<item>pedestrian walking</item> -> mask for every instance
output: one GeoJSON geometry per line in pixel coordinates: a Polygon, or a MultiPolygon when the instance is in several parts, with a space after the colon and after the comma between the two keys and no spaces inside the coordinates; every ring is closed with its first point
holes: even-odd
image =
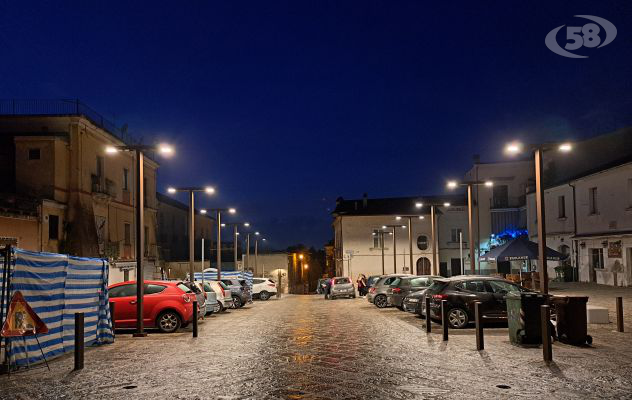
{"type": "Polygon", "coordinates": [[[325,294],[325,299],[328,299],[330,295],[332,283],[332,279],[334,278],[329,278],[326,280],[324,292],[325,294]]]}

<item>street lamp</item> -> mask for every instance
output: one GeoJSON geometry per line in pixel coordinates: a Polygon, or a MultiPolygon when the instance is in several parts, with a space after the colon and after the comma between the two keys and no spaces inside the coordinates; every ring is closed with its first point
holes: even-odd
{"type": "MultiPolygon", "coordinates": [[[[421,202],[416,202],[415,204],[416,208],[421,208],[425,205],[430,207],[431,221],[431,230],[432,252],[432,274],[438,275],[438,263],[437,238],[437,230],[436,211],[436,207],[443,207],[447,208],[451,206],[450,202],[437,203],[425,204],[421,202]]],[[[423,219],[421,215],[419,219],[423,219]]]]}
{"type": "MultiPolygon", "coordinates": [[[[459,186],[467,186],[468,206],[468,228],[469,248],[471,268],[471,273],[475,274],[476,270],[474,242],[473,229],[473,199],[472,192],[473,186],[478,186],[493,187],[493,182],[488,180],[486,181],[464,181],[466,182],[449,181],[446,186],[450,189],[455,189],[459,186]]],[[[478,241],[480,238],[477,238],[477,243],[478,241]]],[[[479,272],[480,274],[480,267],[479,272]]]]}
{"type": "MultiPolygon", "coordinates": [[[[543,186],[543,152],[557,148],[559,152],[567,153],[572,150],[572,144],[568,142],[550,143],[529,146],[530,151],[534,153],[535,174],[536,184],[536,203],[537,225],[539,246],[538,247],[538,265],[540,269],[540,291],[545,294],[548,294],[548,274],[546,254],[546,248],[545,201],[543,186]]],[[[505,148],[505,152],[510,155],[514,155],[522,152],[525,146],[518,142],[511,142],[505,148]]]]}
{"type": "MultiPolygon", "coordinates": [[[[397,258],[396,247],[396,228],[406,228],[406,225],[396,224],[393,224],[389,225],[383,225],[382,229],[390,228],[392,229],[393,241],[393,247],[394,267],[394,271],[395,275],[397,273],[396,262],[397,258]]],[[[397,221],[397,216],[396,219],[397,221]]]]}
{"type": "MultiPolygon", "coordinates": [[[[189,230],[189,278],[190,282],[194,283],[194,259],[195,223],[194,219],[195,215],[194,200],[194,192],[204,192],[208,194],[211,194],[215,192],[215,188],[208,186],[204,187],[180,187],[182,188],[170,187],[167,189],[168,193],[173,194],[180,192],[186,192],[189,196],[189,210],[188,214],[189,230]]],[[[206,214],[207,210],[203,209],[200,214],[206,214]]],[[[204,272],[204,267],[202,264],[202,272],[204,272]]]]}
{"type": "Polygon", "coordinates": [[[259,231],[255,232],[255,265],[254,274],[257,274],[258,268],[258,240],[260,235],[259,231]]]}
{"type": "MultiPolygon", "coordinates": [[[[220,226],[223,227],[229,226],[233,226],[233,246],[234,268],[237,269],[238,257],[238,238],[239,234],[238,230],[238,226],[243,224],[244,226],[248,227],[250,224],[247,222],[235,222],[233,223],[221,223],[220,226]]],[[[242,265],[242,270],[244,269],[242,265]]]]}
{"type": "Polygon", "coordinates": [[[136,272],[136,332],[132,335],[135,337],[145,337],[143,316],[144,282],[143,264],[144,248],[144,151],[155,151],[164,156],[168,156],[172,155],[174,151],[171,146],[164,144],[160,144],[155,146],[141,145],[110,145],[105,148],[106,153],[112,155],[122,151],[134,153],[136,161],[136,203],[135,207],[136,235],[135,234],[136,272]]]}
{"type": "Polygon", "coordinates": [[[231,214],[236,214],[236,208],[213,208],[208,211],[214,211],[216,214],[217,231],[216,229],[217,243],[216,242],[217,251],[217,256],[216,260],[217,266],[217,279],[220,280],[221,278],[221,229],[222,225],[221,220],[221,213],[226,211],[231,214]]]}

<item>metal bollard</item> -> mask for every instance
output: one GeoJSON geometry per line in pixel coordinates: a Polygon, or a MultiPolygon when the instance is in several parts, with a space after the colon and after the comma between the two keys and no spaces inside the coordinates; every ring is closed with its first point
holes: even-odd
{"type": "Polygon", "coordinates": [[[616,309],[617,327],[617,331],[620,332],[624,332],[623,310],[623,302],[622,297],[617,297],[616,300],[616,309]]]}
{"type": "Polygon", "coordinates": [[[481,308],[482,304],[481,302],[475,302],[475,313],[476,335],[476,347],[478,351],[484,350],[484,338],[483,325],[481,308]]]}
{"type": "Polygon", "coordinates": [[[115,326],[115,304],[114,302],[110,302],[109,305],[110,314],[112,327],[112,333],[114,336],[115,326]]]}
{"type": "Polygon", "coordinates": [[[193,338],[197,338],[198,336],[198,308],[197,304],[198,304],[196,300],[192,301],[193,307],[193,319],[192,324],[193,338]]]}
{"type": "Polygon", "coordinates": [[[430,309],[430,297],[426,296],[425,297],[425,302],[426,326],[426,332],[429,333],[431,332],[431,328],[430,309]]]}
{"type": "Polygon", "coordinates": [[[541,333],[542,337],[543,349],[543,358],[546,363],[552,361],[552,348],[550,330],[550,305],[541,305],[541,327],[542,331],[541,333]]]}
{"type": "Polygon", "coordinates": [[[74,344],[74,370],[80,370],[84,368],[84,313],[75,313],[75,321],[74,344]]]}
{"type": "Polygon", "coordinates": [[[441,309],[442,319],[443,341],[448,341],[448,309],[447,300],[442,300],[441,305],[441,309]]]}

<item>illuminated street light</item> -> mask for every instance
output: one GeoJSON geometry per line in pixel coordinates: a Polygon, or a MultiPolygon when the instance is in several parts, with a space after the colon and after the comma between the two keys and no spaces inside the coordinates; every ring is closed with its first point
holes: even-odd
{"type": "Polygon", "coordinates": [[[207,211],[206,209],[202,209],[201,208],[200,213],[204,215],[205,213],[206,215],[207,211]]]}
{"type": "Polygon", "coordinates": [[[234,214],[236,213],[236,209],[234,208],[229,208],[228,211],[230,214],[234,214]]]}
{"type": "MultiPolygon", "coordinates": [[[[143,259],[145,250],[144,245],[144,196],[145,192],[144,183],[144,152],[158,150],[160,154],[166,155],[163,149],[166,145],[163,144],[159,145],[110,145],[105,147],[105,152],[111,156],[122,151],[134,153],[136,167],[135,224],[135,246],[136,268],[136,332],[132,335],[135,337],[144,337],[147,335],[144,331],[144,322],[142,317],[144,314],[144,285],[137,283],[142,283],[144,274],[143,263],[143,259]]],[[[169,147],[169,154],[173,154],[173,148],[169,147]]]]}
{"type": "Polygon", "coordinates": [[[400,220],[403,218],[400,216],[396,216],[396,220],[400,220]]]}
{"type": "Polygon", "coordinates": [[[177,190],[175,188],[171,187],[170,187],[167,189],[168,193],[173,194],[177,192],[177,190]]]}
{"type": "Polygon", "coordinates": [[[417,202],[416,204],[415,202],[415,207],[417,208],[421,208],[423,207],[423,203],[419,202],[417,202]]]}
{"type": "Polygon", "coordinates": [[[309,266],[310,265],[306,264],[302,267],[307,270],[309,267],[309,266]]]}
{"type": "Polygon", "coordinates": [[[173,154],[175,152],[174,151],[173,147],[167,144],[159,144],[158,147],[158,152],[165,156],[169,156],[173,154]]]}
{"type": "MultiPolygon", "coordinates": [[[[554,149],[556,146],[558,151],[566,153],[572,151],[572,145],[567,142],[556,144],[547,144],[532,146],[530,150],[534,153],[534,157],[536,188],[536,216],[538,243],[538,267],[540,271],[540,291],[544,294],[548,294],[548,274],[546,252],[547,248],[546,243],[546,239],[545,200],[543,184],[543,173],[544,169],[543,154],[544,151],[554,149]]],[[[516,154],[522,151],[522,147],[516,148],[515,143],[506,146],[506,151],[511,154],[516,154]]]]}
{"type": "Polygon", "coordinates": [[[204,189],[206,193],[211,194],[215,192],[215,189],[213,187],[207,186],[208,187],[204,187],[206,188],[204,189]]]}
{"type": "MultiPolygon", "coordinates": [[[[221,265],[222,261],[221,256],[222,255],[221,248],[221,229],[223,225],[221,221],[221,214],[224,210],[232,214],[236,214],[236,208],[213,208],[208,211],[214,211],[216,215],[215,219],[217,224],[216,237],[217,241],[216,245],[216,249],[217,257],[216,256],[217,279],[220,280],[221,278],[221,265]]],[[[210,187],[205,188],[208,194],[208,189],[212,189],[212,192],[214,192],[214,188],[210,187]]],[[[234,236],[235,241],[236,243],[236,239],[234,236]]]]}
{"type": "Polygon", "coordinates": [[[455,181],[450,181],[447,183],[447,187],[451,189],[455,189],[458,185],[459,184],[455,181]]]}
{"type": "Polygon", "coordinates": [[[484,185],[487,187],[493,187],[493,182],[491,181],[485,181],[484,185]]]}
{"type": "Polygon", "coordinates": [[[445,207],[450,207],[451,205],[452,204],[448,202],[444,202],[443,205],[445,207]]]}
{"type": "Polygon", "coordinates": [[[521,143],[517,142],[513,142],[508,144],[505,148],[505,152],[508,154],[517,154],[522,152],[523,146],[521,143]]]}

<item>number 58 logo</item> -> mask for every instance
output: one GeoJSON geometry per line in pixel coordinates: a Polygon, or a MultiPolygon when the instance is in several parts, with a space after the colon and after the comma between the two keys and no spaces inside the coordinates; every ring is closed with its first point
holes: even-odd
{"type": "Polygon", "coordinates": [[[563,48],[557,43],[557,34],[565,25],[559,26],[548,33],[545,39],[545,43],[548,48],[555,53],[562,56],[572,58],[587,58],[589,57],[569,52],[580,49],[581,47],[592,48],[600,48],[612,42],[615,38],[617,34],[617,29],[612,23],[605,19],[599,17],[587,15],[577,15],[574,17],[584,18],[592,21],[596,23],[588,23],[582,26],[570,26],[566,27],[566,36],[567,42],[563,48]],[[605,33],[605,38],[600,37],[601,27],[605,33]]]}

